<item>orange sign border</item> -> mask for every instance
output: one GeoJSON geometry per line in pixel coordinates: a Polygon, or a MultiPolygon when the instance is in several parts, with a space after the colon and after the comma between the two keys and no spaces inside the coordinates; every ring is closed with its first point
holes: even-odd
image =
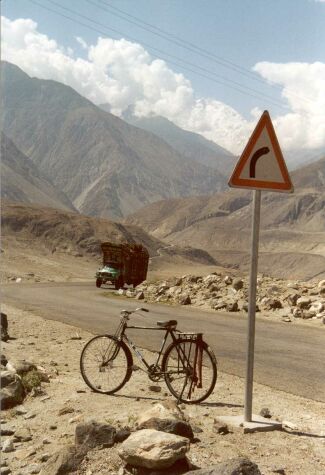
{"type": "Polygon", "coordinates": [[[264,111],[247,144],[241,156],[236,165],[228,184],[231,187],[257,189],[272,191],[287,192],[293,192],[294,188],[289,175],[273,126],[270,116],[268,111],[264,111]],[[240,176],[243,169],[250,157],[252,151],[256,143],[264,128],[266,128],[274,151],[275,156],[279,166],[284,182],[274,182],[242,178],[240,176]]]}

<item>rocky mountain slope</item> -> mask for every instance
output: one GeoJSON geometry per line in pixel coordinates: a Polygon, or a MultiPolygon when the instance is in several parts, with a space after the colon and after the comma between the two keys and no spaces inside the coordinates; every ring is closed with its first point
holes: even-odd
{"type": "MultiPolygon", "coordinates": [[[[293,173],[292,178],[296,192],[292,194],[270,193],[263,193],[262,198],[261,218],[260,263],[262,271],[284,277],[309,278],[325,273],[325,192],[321,185],[324,175],[324,158],[317,162],[293,173]]],[[[218,193],[212,196],[195,197],[157,202],[127,218],[126,222],[139,225],[154,235],[174,244],[180,242],[187,245],[195,243],[210,253],[221,263],[246,269],[249,263],[251,208],[251,193],[244,190],[232,190],[225,193],[218,193]]]]}
{"type": "Polygon", "coordinates": [[[187,131],[180,128],[164,117],[159,116],[147,118],[139,118],[130,116],[125,119],[133,125],[153,133],[160,137],[180,153],[188,158],[199,162],[210,167],[215,168],[221,172],[227,177],[231,172],[236,162],[236,158],[229,152],[220,146],[198,134],[187,131]]]}
{"type": "Polygon", "coordinates": [[[34,203],[55,208],[59,208],[72,211],[77,211],[67,196],[53,185],[30,159],[18,150],[14,143],[3,133],[1,133],[1,197],[14,202],[34,203]]]}
{"type": "Polygon", "coordinates": [[[151,236],[135,225],[125,225],[104,219],[84,216],[76,213],[33,205],[29,205],[7,202],[3,200],[2,205],[2,281],[6,282],[20,278],[33,281],[48,280],[62,281],[69,280],[90,280],[94,278],[95,271],[101,263],[102,257],[100,245],[103,241],[142,243],[148,250],[150,255],[149,270],[151,272],[172,266],[191,266],[195,263],[204,267],[215,266],[216,262],[208,253],[202,250],[183,246],[171,246],[158,239],[151,236]]]}
{"type": "Polygon", "coordinates": [[[31,78],[16,66],[9,63],[2,63],[3,92],[2,96],[3,118],[3,130],[15,143],[20,150],[29,157],[53,182],[57,188],[64,191],[77,209],[84,214],[106,217],[121,217],[157,200],[173,197],[212,193],[225,187],[225,177],[217,170],[188,159],[157,136],[135,127],[102,110],[67,86],[54,81],[31,78]]]}

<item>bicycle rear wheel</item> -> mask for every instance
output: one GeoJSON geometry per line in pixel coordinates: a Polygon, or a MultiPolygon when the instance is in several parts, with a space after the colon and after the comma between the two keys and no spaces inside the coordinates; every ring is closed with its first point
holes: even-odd
{"type": "Polygon", "coordinates": [[[214,353],[205,342],[198,343],[195,341],[187,339],[180,339],[170,345],[165,352],[162,364],[162,368],[167,386],[171,393],[180,401],[184,403],[199,403],[206,399],[212,392],[215,386],[217,378],[217,362],[214,353]]]}
{"type": "Polygon", "coordinates": [[[130,351],[124,342],[118,340],[114,337],[109,335],[101,335],[93,338],[86,344],[82,351],[80,359],[80,368],[82,376],[87,385],[94,391],[105,394],[113,394],[123,387],[130,378],[132,373],[133,359],[130,351]]]}

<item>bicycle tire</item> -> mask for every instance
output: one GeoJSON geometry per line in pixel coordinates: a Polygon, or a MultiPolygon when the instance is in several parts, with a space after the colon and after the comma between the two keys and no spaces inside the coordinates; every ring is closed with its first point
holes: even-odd
{"type": "Polygon", "coordinates": [[[188,361],[193,363],[195,355],[195,349],[196,343],[188,339],[184,338],[170,344],[164,355],[162,363],[162,369],[166,384],[171,394],[181,402],[191,404],[200,403],[209,397],[215,386],[217,379],[217,360],[211,348],[203,341],[199,345],[202,352],[201,379],[203,388],[198,387],[195,382],[195,378],[193,378],[193,369],[187,370],[184,363],[179,356],[180,352],[186,355],[188,361]]]}
{"type": "Polygon", "coordinates": [[[132,374],[133,360],[131,352],[124,342],[111,335],[98,335],[87,342],[82,351],[80,358],[80,368],[81,374],[85,382],[93,391],[104,394],[113,394],[122,388],[130,378],[132,374]]]}

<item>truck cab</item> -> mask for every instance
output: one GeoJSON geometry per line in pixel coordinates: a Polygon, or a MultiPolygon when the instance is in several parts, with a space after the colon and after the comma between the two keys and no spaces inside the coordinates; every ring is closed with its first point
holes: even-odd
{"type": "Polygon", "coordinates": [[[133,285],[134,287],[138,285],[146,279],[149,257],[147,249],[140,244],[127,244],[117,244],[110,242],[105,242],[100,245],[103,253],[103,266],[96,273],[96,286],[98,287],[109,282],[114,285],[116,289],[123,288],[124,284],[133,285]]]}

